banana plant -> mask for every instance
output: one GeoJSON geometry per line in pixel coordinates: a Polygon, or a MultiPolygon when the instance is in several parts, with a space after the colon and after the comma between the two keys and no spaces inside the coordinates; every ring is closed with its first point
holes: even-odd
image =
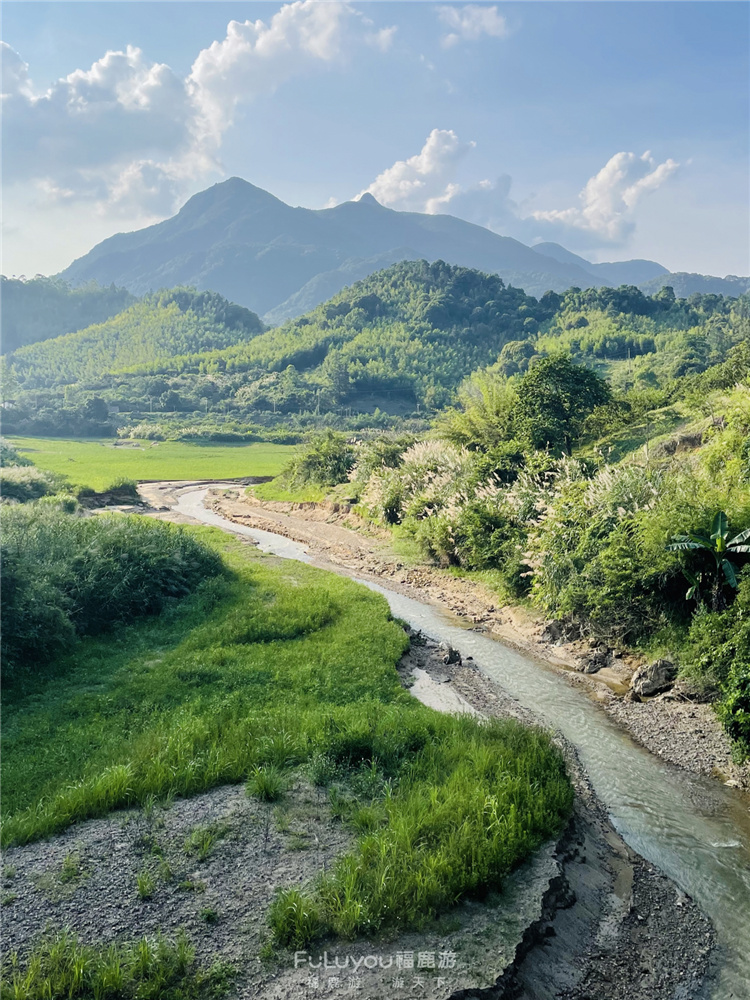
{"type": "MultiPolygon", "coordinates": [[[[730,538],[728,516],[721,510],[714,517],[710,533],[701,530],[673,536],[667,549],[673,551],[698,550],[713,556],[715,563],[712,591],[712,600],[713,610],[719,610],[725,605],[722,590],[724,580],[735,590],[738,585],[735,567],[730,560],[730,556],[750,553],[750,527],[730,538]]],[[[696,597],[703,579],[703,572],[694,574],[683,569],[684,574],[691,585],[686,594],[688,600],[696,597]]]]}

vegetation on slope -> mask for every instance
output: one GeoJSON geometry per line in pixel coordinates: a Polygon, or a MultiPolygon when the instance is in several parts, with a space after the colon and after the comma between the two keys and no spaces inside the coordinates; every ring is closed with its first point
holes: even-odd
{"type": "Polygon", "coordinates": [[[649,298],[631,287],[544,294],[540,301],[504,284],[498,277],[444,264],[400,263],[351,286],[305,316],[255,337],[233,335],[215,345],[232,344],[222,349],[187,353],[177,342],[169,359],[151,347],[121,360],[101,359],[96,379],[80,376],[65,386],[54,384],[62,368],[45,355],[43,372],[6,360],[4,379],[16,388],[5,393],[17,402],[5,415],[8,432],[65,435],[120,433],[144,436],[143,425],[158,423],[157,435],[172,437],[200,434],[225,437],[250,432],[268,435],[273,427],[295,433],[312,428],[425,430],[425,417],[455,401],[458,385],[473,369],[497,363],[506,376],[525,372],[531,359],[561,350],[608,377],[616,390],[634,389],[668,401],[676,380],[723,362],[731,348],[746,337],[750,313],[747,297],[732,299],[710,294],[677,300],[668,288],[649,298]]]}
{"type": "Polygon", "coordinates": [[[726,360],[698,374],[690,371],[671,381],[669,391],[680,428],[654,441],[651,403],[664,401],[647,389],[612,390],[593,370],[574,364],[566,354],[529,355],[523,374],[505,375],[504,359],[474,374],[461,389],[458,406],[438,416],[432,438],[411,444],[382,441],[353,446],[344,438],[315,439],[281,477],[303,491],[305,474],[313,488],[321,487],[321,458],[329,472],[339,469],[337,495],[359,503],[363,512],[413,539],[425,556],[446,567],[490,571],[506,599],[529,598],[549,616],[565,620],[568,626],[614,646],[637,645],[678,655],[684,672],[723,696],[719,713],[742,752],[750,752],[750,662],[745,633],[750,568],[744,534],[750,527],[750,393],[746,384],[750,363],[746,340],[729,349],[726,360]],[[681,545],[678,536],[701,537],[713,537],[703,545],[681,545]],[[622,442],[631,435],[623,456],[612,451],[611,440],[622,442]],[[717,577],[713,545],[722,553],[721,573],[717,577]],[[715,528],[720,511],[723,534],[715,528]]]}
{"type": "Polygon", "coordinates": [[[4,352],[11,353],[26,345],[58,337],[102,322],[126,309],[137,300],[126,289],[113,286],[103,287],[93,281],[73,289],[62,280],[38,276],[30,280],[12,279],[0,276],[0,295],[2,299],[1,338],[4,352]]]}
{"type": "Polygon", "coordinates": [[[167,365],[173,357],[187,353],[193,354],[210,351],[253,338],[262,331],[263,325],[255,314],[244,308],[233,304],[215,293],[177,288],[148,295],[121,313],[103,322],[64,336],[23,347],[16,352],[10,363],[21,388],[31,389],[74,383],[108,374],[126,371],[135,367],[167,365]]]}

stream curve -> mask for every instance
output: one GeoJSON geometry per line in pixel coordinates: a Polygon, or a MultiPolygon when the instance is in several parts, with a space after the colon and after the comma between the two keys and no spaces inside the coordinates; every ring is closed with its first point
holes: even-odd
{"type": "MultiPolygon", "coordinates": [[[[720,942],[719,968],[711,1000],[748,1000],[750,993],[750,816],[747,796],[718,782],[670,766],[637,744],[610,720],[583,690],[568,683],[555,669],[488,636],[472,631],[471,624],[350,572],[345,573],[386,597],[394,615],[435,639],[451,643],[473,657],[478,668],[573,743],[597,793],[608,810],[614,827],[627,843],[696,900],[715,925],[720,942]]],[[[235,523],[202,506],[209,488],[202,487],[180,494],[175,510],[203,523],[254,539],[262,552],[310,563],[317,562],[302,544],[276,534],[235,523]]]]}

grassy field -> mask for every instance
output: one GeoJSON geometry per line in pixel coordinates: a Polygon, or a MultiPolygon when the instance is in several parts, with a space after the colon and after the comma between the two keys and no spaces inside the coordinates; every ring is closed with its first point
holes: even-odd
{"type": "Polygon", "coordinates": [[[73,485],[89,487],[101,492],[120,479],[137,480],[175,480],[237,478],[248,476],[276,476],[295,450],[293,446],[262,442],[236,445],[209,443],[130,441],[116,444],[114,440],[21,438],[12,438],[13,445],[39,467],[66,476],[73,485]]]}
{"type": "Polygon", "coordinates": [[[213,528],[190,529],[221,551],[229,569],[159,616],[78,642],[74,651],[46,668],[14,677],[4,692],[3,764],[3,840],[6,844],[46,837],[76,822],[127,805],[194,793],[221,784],[248,780],[248,792],[267,799],[279,796],[295,772],[330,790],[332,808],[357,831],[357,843],[306,896],[295,886],[280,897],[270,916],[279,943],[300,946],[323,932],[351,937],[380,928],[409,926],[451,907],[462,896],[498,887],[506,873],[561,826],[573,799],[561,758],[545,734],[508,721],[482,725],[470,718],[445,717],[414,700],[400,683],[395,666],[408,641],[381,596],[353,582],[306,566],[265,557],[213,528]]]}

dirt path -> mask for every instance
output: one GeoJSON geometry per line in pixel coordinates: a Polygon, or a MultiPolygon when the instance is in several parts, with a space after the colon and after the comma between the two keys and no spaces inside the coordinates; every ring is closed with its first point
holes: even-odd
{"type": "MultiPolygon", "coordinates": [[[[344,505],[308,503],[296,504],[260,501],[245,495],[244,487],[226,483],[226,489],[218,489],[206,505],[228,519],[244,525],[276,533],[305,544],[320,566],[330,562],[354,575],[368,577],[392,589],[438,607],[471,622],[475,629],[486,632],[515,648],[560,669],[571,683],[584,687],[631,736],[657,756],[691,772],[715,777],[735,787],[750,788],[750,767],[734,764],[730,742],[709,704],[673,699],[668,693],[640,703],[624,700],[632,673],[643,661],[628,655],[610,657],[610,664],[593,673],[581,673],[581,667],[590,657],[593,649],[587,641],[558,639],[542,618],[518,607],[497,607],[495,594],[476,580],[457,577],[430,565],[406,566],[393,555],[388,532],[361,519],[344,505]]],[[[141,494],[159,516],[175,519],[172,509],[182,491],[202,483],[156,483],[140,486],[141,494]]]]}

